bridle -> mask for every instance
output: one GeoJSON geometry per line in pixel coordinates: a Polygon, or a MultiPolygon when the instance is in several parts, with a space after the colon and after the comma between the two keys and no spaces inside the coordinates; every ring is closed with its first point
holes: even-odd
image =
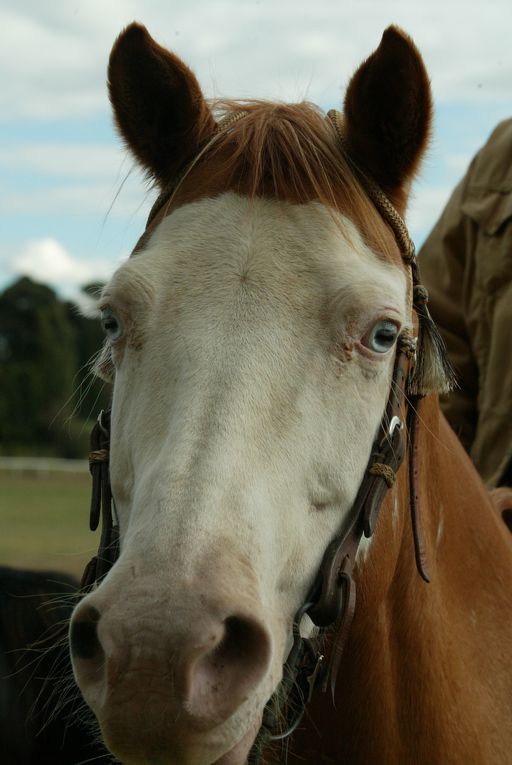
{"type": "Polygon", "coordinates": [[[402,333],[398,340],[392,383],[386,409],[371,451],[370,458],[344,530],[327,547],[313,587],[294,621],[294,642],[285,667],[283,683],[284,695],[289,697],[288,709],[293,711],[285,730],[279,733],[274,732],[278,717],[270,704],[266,709],[261,730],[249,760],[249,765],[258,765],[261,760],[261,751],[266,744],[286,738],[298,727],[315,688],[320,687],[324,693],[329,689],[333,700],[340,662],[355,612],[356,586],[352,575],[361,541],[373,535],[382,503],[388,489],[394,485],[397,472],[406,454],[406,433],[409,433],[409,483],[415,498],[410,504],[414,536],[417,569],[424,580],[429,583],[429,573],[423,546],[418,512],[416,420],[419,400],[407,401],[406,385],[415,361],[415,340],[407,333],[402,333]],[[307,614],[314,625],[322,631],[332,628],[327,657],[317,639],[303,638],[300,633],[301,620],[307,614]],[[407,428],[404,422],[404,414],[407,420],[407,428]]]}
{"type": "MultiPolygon", "coordinates": [[[[353,572],[361,540],[372,536],[386,492],[393,484],[408,449],[409,495],[416,564],[419,573],[425,582],[429,582],[429,573],[422,541],[418,502],[417,418],[421,394],[411,394],[411,381],[418,359],[417,339],[407,330],[399,334],[389,397],[364,475],[344,529],[327,547],[313,587],[294,620],[293,644],[285,665],[283,679],[276,695],[267,703],[261,728],[249,758],[250,765],[259,765],[263,747],[270,742],[285,739],[295,730],[316,687],[334,694],[340,661],[355,611],[356,593],[353,572]],[[328,658],[322,651],[319,640],[301,637],[301,622],[306,614],[325,636],[327,628],[331,630],[328,658]],[[274,706],[285,700],[289,718],[280,732],[274,706]]],[[[108,573],[119,555],[119,537],[109,479],[110,411],[101,411],[91,435],[90,469],[93,483],[90,514],[90,529],[96,530],[101,519],[102,527],[98,553],[87,565],[82,580],[83,592],[89,591],[108,573]]],[[[426,306],[427,294],[420,282],[413,244],[403,220],[390,201],[378,186],[350,161],[351,166],[375,207],[392,230],[404,262],[411,270],[414,309],[418,317],[419,329],[430,320],[426,306]]],[[[164,190],[155,203],[148,219],[148,226],[171,197],[175,188],[175,183],[173,188],[164,190]]],[[[327,114],[343,146],[343,133],[340,114],[332,111],[327,114]]],[[[218,126],[218,131],[227,130],[247,112],[229,114],[218,126]]]]}

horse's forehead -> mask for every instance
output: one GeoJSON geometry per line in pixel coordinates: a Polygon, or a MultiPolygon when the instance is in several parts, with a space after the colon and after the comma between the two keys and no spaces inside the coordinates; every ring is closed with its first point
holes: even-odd
{"type": "Polygon", "coordinates": [[[222,287],[225,280],[231,277],[242,280],[250,278],[275,286],[279,285],[297,294],[314,292],[320,299],[339,290],[362,289],[366,293],[373,289],[390,295],[401,307],[405,300],[406,281],[403,270],[370,249],[349,219],[317,202],[297,204],[271,199],[253,199],[231,192],[212,198],[202,199],[180,207],[164,218],[145,241],[144,247],[136,251],[121,272],[120,280],[124,283],[131,281],[133,274],[142,274],[160,290],[175,284],[177,279],[187,279],[190,285],[208,283],[209,287],[222,287]]]}

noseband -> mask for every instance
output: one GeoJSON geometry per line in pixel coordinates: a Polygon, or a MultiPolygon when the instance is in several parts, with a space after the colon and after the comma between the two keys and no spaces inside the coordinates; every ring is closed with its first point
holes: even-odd
{"type": "MultiPolygon", "coordinates": [[[[423,547],[418,510],[417,465],[417,417],[420,395],[410,396],[411,380],[417,359],[416,338],[404,330],[398,338],[394,368],[389,397],[364,475],[344,529],[327,547],[315,581],[305,603],[296,615],[293,628],[293,644],[285,665],[283,679],[277,693],[267,704],[262,725],[249,759],[250,765],[259,765],[263,748],[267,743],[287,738],[298,725],[315,688],[320,687],[325,693],[329,688],[333,698],[340,661],[355,611],[356,593],[353,571],[361,541],[372,536],[385,495],[394,482],[407,450],[406,439],[408,435],[409,494],[416,564],[421,577],[428,583],[429,574],[423,547]],[[307,614],[323,636],[329,628],[328,656],[317,648],[321,640],[302,637],[301,623],[307,614]],[[289,717],[282,731],[278,728],[275,707],[285,700],[289,717]]],[[[101,411],[91,435],[91,451],[89,459],[93,485],[90,514],[90,529],[97,530],[101,516],[102,528],[98,554],[87,565],[81,582],[85,593],[103,579],[119,557],[119,536],[109,478],[110,411],[101,411]]],[[[410,266],[413,289],[413,306],[420,323],[428,320],[426,291],[420,283],[414,247],[402,218],[379,187],[351,162],[353,169],[374,205],[393,232],[405,264],[410,266]]],[[[148,225],[174,193],[172,189],[163,191],[150,213],[148,225]]],[[[342,144],[344,136],[338,112],[329,112],[328,116],[342,144]]],[[[217,130],[226,130],[247,112],[227,116],[217,130]]]]}

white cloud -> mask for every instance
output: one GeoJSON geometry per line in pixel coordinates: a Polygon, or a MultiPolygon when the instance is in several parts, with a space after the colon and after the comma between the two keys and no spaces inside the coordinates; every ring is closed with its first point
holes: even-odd
{"type": "Polygon", "coordinates": [[[109,277],[112,272],[112,266],[100,261],[85,261],[73,255],[57,240],[50,238],[27,241],[10,259],[7,265],[13,275],[24,275],[55,287],[65,294],[76,293],[78,286],[94,281],[100,281],[109,277]]]}
{"type": "Polygon", "coordinates": [[[7,170],[15,180],[25,176],[31,180],[22,185],[3,182],[0,186],[0,211],[5,215],[20,213],[28,215],[55,214],[60,216],[93,215],[99,222],[106,216],[145,219],[157,193],[150,189],[142,173],[126,150],[116,144],[38,143],[15,143],[0,149],[0,171],[7,170]]]}
{"type": "MultiPolygon", "coordinates": [[[[15,264],[24,264],[34,278],[51,281],[59,268],[70,277],[93,278],[90,264],[64,248],[60,241],[70,242],[74,254],[101,239],[103,254],[109,258],[110,235],[114,249],[130,247],[122,223],[143,222],[154,197],[120,148],[120,142],[107,145],[104,132],[94,143],[77,144],[75,138],[37,134],[40,118],[86,118],[102,113],[102,132],[107,124],[106,66],[110,49],[118,32],[134,18],[144,22],[158,41],[179,53],[196,72],[207,95],[255,96],[299,100],[305,96],[325,107],[341,104],[344,88],[357,64],[375,48],[386,25],[397,22],[412,35],[425,58],[436,97],[482,104],[482,113],[492,99],[509,99],[512,79],[512,48],[509,40],[512,15],[510,0],[425,0],[314,0],[191,0],[169,4],[168,0],[77,0],[73,1],[1,0],[0,21],[2,27],[0,113],[7,134],[9,120],[24,118],[27,129],[22,136],[10,136],[8,148],[0,148],[0,173],[10,181],[0,189],[0,211],[4,214],[1,248],[13,274],[15,264]],[[80,223],[74,242],[70,230],[77,219],[80,223]],[[66,235],[61,232],[56,215],[67,225],[66,235]],[[85,215],[95,219],[86,233],[85,215]],[[19,234],[17,222],[22,213],[24,223],[19,234]],[[44,223],[44,214],[53,215],[51,224],[44,223]],[[105,235],[105,217],[112,226],[105,235]]],[[[466,140],[450,147],[451,154],[438,153],[434,163],[442,172],[436,174],[434,184],[418,184],[408,219],[415,238],[420,242],[438,217],[456,180],[468,164],[473,146],[466,140]]],[[[473,125],[460,123],[461,136],[476,131],[474,149],[483,138],[473,125]]],[[[93,273],[103,273],[104,264],[97,264],[93,273]]]]}
{"type": "Polygon", "coordinates": [[[55,117],[93,113],[103,107],[103,97],[98,87],[101,68],[85,29],[78,26],[59,23],[51,17],[48,3],[38,3],[39,15],[34,4],[22,3],[0,9],[0,22],[2,30],[2,45],[0,49],[0,68],[3,73],[3,84],[0,96],[0,109],[6,117],[55,117]]]}
{"type": "Polygon", "coordinates": [[[36,215],[57,215],[66,218],[73,216],[93,216],[99,224],[108,218],[139,219],[142,223],[147,216],[155,197],[154,193],[148,191],[140,180],[128,178],[124,184],[124,178],[115,183],[103,182],[64,184],[48,188],[30,188],[17,192],[7,189],[0,189],[0,206],[3,215],[15,214],[36,215]]]}
{"type": "Polygon", "coordinates": [[[0,167],[18,172],[27,171],[35,173],[42,173],[49,177],[70,178],[105,178],[114,179],[128,173],[133,163],[127,156],[120,146],[102,144],[54,143],[34,143],[12,144],[8,147],[0,147],[0,167]]]}
{"type": "Polygon", "coordinates": [[[480,103],[490,99],[509,99],[512,76],[512,49],[510,45],[512,10],[509,0],[420,0],[416,2],[369,0],[251,0],[195,0],[170,4],[165,0],[86,0],[52,3],[27,0],[22,3],[5,1],[0,13],[2,36],[0,55],[3,85],[0,95],[0,112],[7,118],[26,116],[44,117],[85,116],[108,110],[105,84],[108,53],[119,31],[134,18],[144,22],[159,42],[174,49],[195,69],[208,95],[281,97],[292,101],[308,92],[312,100],[334,106],[353,69],[378,43],[384,27],[397,22],[413,36],[425,57],[437,98],[467,100],[480,103]]]}

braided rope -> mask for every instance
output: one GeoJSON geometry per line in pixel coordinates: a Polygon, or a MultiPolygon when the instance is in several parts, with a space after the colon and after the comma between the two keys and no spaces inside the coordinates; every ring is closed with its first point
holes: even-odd
{"type": "Polygon", "coordinates": [[[370,468],[368,472],[372,475],[377,476],[384,478],[389,488],[390,488],[394,485],[396,478],[396,474],[394,470],[388,465],[384,463],[380,463],[376,462],[370,468]]]}
{"type": "Polygon", "coordinates": [[[407,227],[403,219],[376,182],[366,175],[354,162],[346,149],[346,143],[342,126],[342,116],[335,110],[331,110],[326,114],[334,128],[346,158],[362,181],[368,195],[384,219],[392,228],[404,262],[409,266],[415,259],[415,246],[409,235],[407,227]]]}
{"type": "Polygon", "coordinates": [[[244,111],[239,111],[226,114],[219,122],[217,122],[212,136],[207,143],[189,166],[162,191],[155,201],[150,211],[146,224],[146,228],[150,225],[156,216],[164,206],[171,200],[179,185],[197,162],[210,147],[219,135],[227,131],[231,126],[237,122],[248,113],[244,111]]]}
{"type": "Polygon", "coordinates": [[[410,361],[414,362],[416,358],[417,348],[417,338],[412,333],[412,331],[406,328],[401,333],[398,340],[398,352],[404,354],[410,361]]]}
{"type": "Polygon", "coordinates": [[[239,111],[237,112],[232,112],[225,115],[216,125],[215,132],[215,136],[226,131],[234,124],[247,115],[247,111],[239,111]]]}
{"type": "Polygon", "coordinates": [[[106,449],[102,449],[98,450],[92,451],[89,454],[89,464],[91,465],[97,463],[104,463],[109,461],[109,451],[106,449]]]}

